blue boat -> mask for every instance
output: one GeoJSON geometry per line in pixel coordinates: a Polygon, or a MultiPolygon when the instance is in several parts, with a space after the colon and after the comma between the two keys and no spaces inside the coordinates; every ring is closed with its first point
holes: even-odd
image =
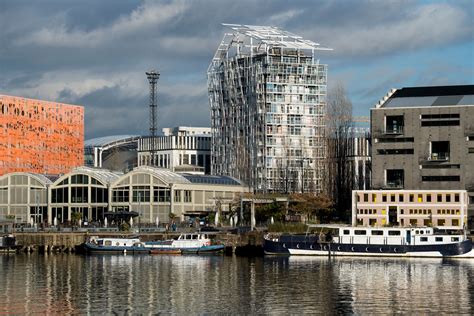
{"type": "Polygon", "coordinates": [[[120,253],[129,254],[142,254],[149,253],[150,249],[146,248],[144,243],[138,238],[112,238],[106,237],[102,238],[94,237],[90,237],[88,241],[83,244],[83,247],[86,252],[94,254],[97,253],[102,253],[116,254],[120,253]]]}

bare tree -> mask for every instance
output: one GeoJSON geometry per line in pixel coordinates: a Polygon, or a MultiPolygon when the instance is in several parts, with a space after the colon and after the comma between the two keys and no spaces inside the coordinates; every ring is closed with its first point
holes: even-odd
{"type": "Polygon", "coordinates": [[[328,97],[327,116],[327,154],[328,160],[326,184],[328,194],[334,202],[335,207],[342,217],[348,216],[348,212],[351,208],[351,192],[354,185],[354,171],[350,160],[353,138],[352,104],[347,96],[343,85],[339,82],[334,88],[330,90],[328,97]]]}

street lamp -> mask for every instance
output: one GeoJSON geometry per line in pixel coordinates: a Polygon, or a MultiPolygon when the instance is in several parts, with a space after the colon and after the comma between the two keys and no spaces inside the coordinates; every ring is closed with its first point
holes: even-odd
{"type": "Polygon", "coordinates": [[[139,205],[138,210],[138,233],[140,233],[141,223],[141,192],[138,192],[138,201],[139,205]]]}
{"type": "Polygon", "coordinates": [[[36,203],[35,220],[36,229],[38,226],[38,215],[39,203],[39,199],[37,191],[35,195],[36,203]]]}

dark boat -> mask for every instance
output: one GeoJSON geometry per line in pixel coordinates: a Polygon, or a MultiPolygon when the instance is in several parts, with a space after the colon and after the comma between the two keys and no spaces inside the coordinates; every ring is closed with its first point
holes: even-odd
{"type": "Polygon", "coordinates": [[[291,235],[287,234],[276,235],[268,234],[264,237],[264,254],[289,255],[343,256],[426,257],[474,258],[473,244],[464,231],[437,232],[431,227],[358,227],[335,225],[309,225],[308,229],[317,232],[291,235]]]}

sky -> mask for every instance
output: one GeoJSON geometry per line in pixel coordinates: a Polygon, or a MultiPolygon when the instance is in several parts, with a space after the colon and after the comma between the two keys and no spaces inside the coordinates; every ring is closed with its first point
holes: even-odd
{"type": "Polygon", "coordinates": [[[308,0],[289,1],[275,0],[140,1],[124,0],[0,0],[0,93],[81,105],[85,107],[85,139],[114,135],[147,135],[149,127],[149,90],[145,72],[156,68],[160,73],[158,84],[158,128],[181,126],[210,126],[209,104],[207,94],[207,68],[225,32],[230,32],[221,23],[276,26],[333,49],[333,51],[318,51],[320,62],[328,65],[328,86],[343,85],[353,105],[353,115],[368,116],[370,109],[392,88],[416,86],[474,84],[474,0],[440,1],[308,0]]]}

